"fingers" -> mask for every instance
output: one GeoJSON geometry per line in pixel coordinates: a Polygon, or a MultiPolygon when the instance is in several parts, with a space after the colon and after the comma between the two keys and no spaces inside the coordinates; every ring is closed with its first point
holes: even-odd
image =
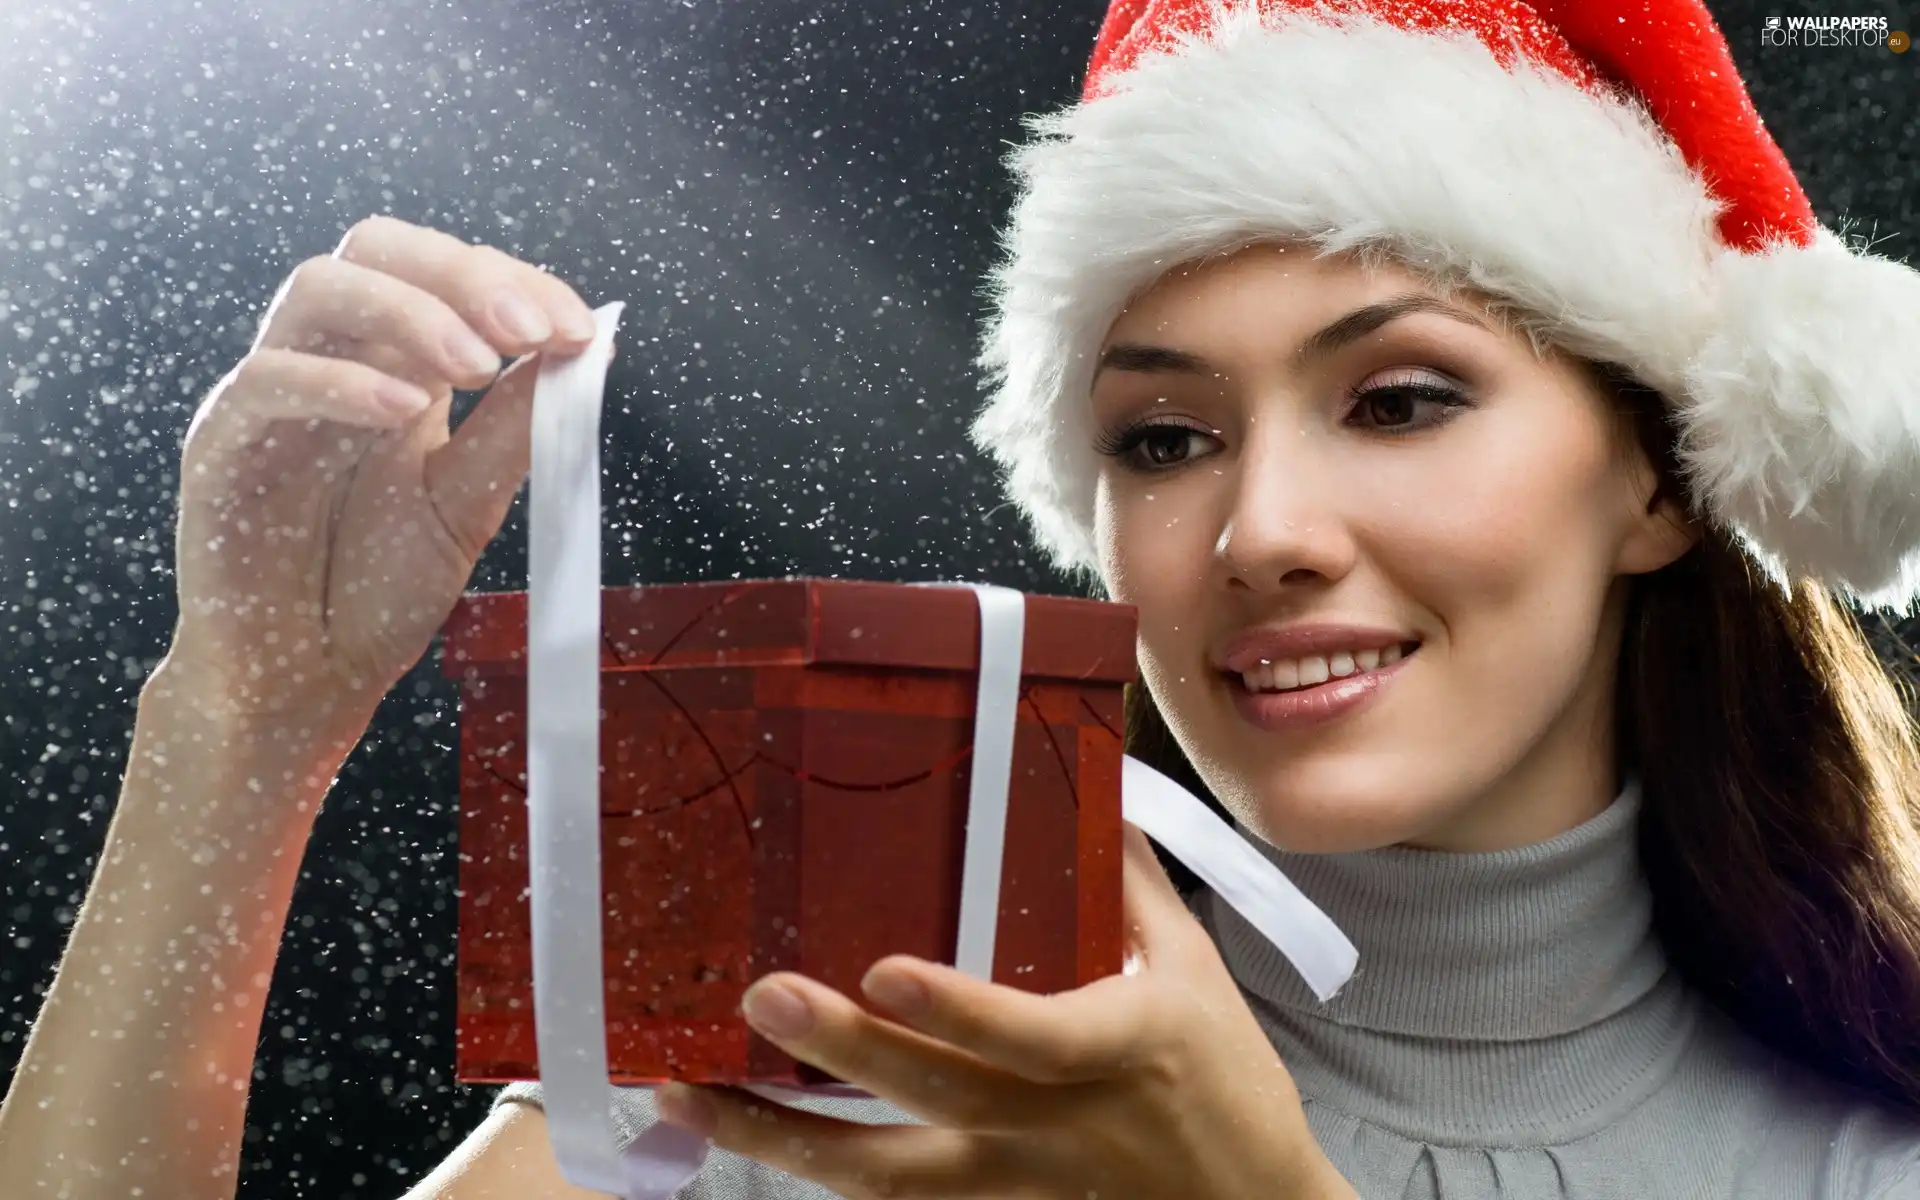
{"type": "Polygon", "coordinates": [[[1040,1120],[1044,1102],[1030,1085],[915,1032],[875,1017],[836,991],[798,975],[779,973],[761,980],[748,991],[743,1007],[753,1029],[792,1055],[892,1103],[925,1121],[971,1129],[1016,1129],[1040,1120]]]}
{"type": "Polygon", "coordinates": [[[423,463],[423,480],[448,532],[462,553],[475,560],[497,533],[530,469],[532,402],[541,356],[519,358],[499,379],[455,431],[448,443],[428,453],[423,463]]]}
{"type": "MultiPolygon", "coordinates": [[[[584,349],[596,331],[592,311],[572,289],[549,274],[490,247],[469,245],[444,233],[379,216],[356,224],[332,255],[309,260],[294,271],[271,307],[255,349],[194,419],[219,427],[223,436],[196,443],[225,447],[251,439],[254,418],[323,417],[382,429],[456,389],[496,382],[503,354],[523,357],[536,350],[563,354],[584,349]]],[[[455,437],[432,442],[429,488],[464,550],[477,554],[501,523],[528,470],[533,372],[521,369],[499,380],[455,437]]]]}
{"type": "Polygon", "coordinates": [[[442,232],[418,227],[387,217],[373,217],[356,224],[335,252],[337,258],[390,275],[444,300],[458,315],[504,354],[516,355],[546,346],[561,351],[578,350],[593,338],[595,330],[591,309],[570,287],[547,273],[490,247],[470,245],[442,232]]]}
{"type": "Polygon", "coordinates": [[[1123,915],[1135,948],[1152,964],[1158,959],[1165,965],[1183,964],[1202,941],[1212,946],[1158,860],[1146,835],[1134,825],[1124,825],[1123,888],[1123,915]]]}
{"type": "MultiPolygon", "coordinates": [[[[1170,994],[1221,993],[1238,1001],[1238,994],[1211,944],[1172,885],[1141,831],[1126,827],[1124,882],[1127,921],[1153,977],[1113,976],[1069,992],[1044,996],[979,980],[949,967],[905,956],[887,958],[870,970],[861,987],[874,1003],[905,1026],[1004,1073],[1037,1084],[1064,1085],[1108,1079],[1176,1051],[1181,1039],[1170,994]]],[[[762,983],[792,978],[816,1011],[836,1012],[841,1004],[879,1028],[897,1028],[875,1020],[832,991],[798,977],[778,976],[762,983]]],[[[820,1043],[803,1057],[843,1078],[863,1082],[843,1069],[855,1066],[842,1058],[837,1066],[827,1058],[844,1053],[820,1043]]],[[[910,1089],[913,1077],[907,1072],[895,1086],[910,1089]]],[[[923,1058],[928,1052],[894,1034],[923,1058]]],[[[877,1074],[893,1075],[892,1065],[877,1074]]]]}
{"type": "Polygon", "coordinates": [[[257,346],[354,360],[430,389],[483,387],[498,373],[502,356],[520,356],[540,349],[563,355],[584,349],[596,331],[591,309],[565,282],[491,247],[470,245],[441,232],[378,216],[356,224],[332,255],[309,260],[295,269],[268,312],[257,346]]]}
{"type": "Polygon", "coordinates": [[[1022,1174],[1015,1145],[999,1137],[932,1127],[866,1125],[776,1105],[741,1092],[719,1089],[696,1089],[676,1084],[661,1089],[657,1097],[662,1118],[710,1137],[715,1145],[816,1183],[854,1200],[870,1197],[1004,1197],[1021,1191],[1022,1174]]]}
{"type": "Polygon", "coordinates": [[[323,419],[376,430],[401,426],[425,409],[432,398],[417,386],[355,361],[317,356],[286,349],[265,349],[252,352],[211,391],[196,413],[188,429],[188,441],[200,447],[211,436],[214,448],[229,448],[257,439],[270,421],[323,419]]]}
{"type": "Polygon", "coordinates": [[[410,379],[445,382],[456,387],[482,387],[500,371],[501,352],[472,329],[443,299],[396,277],[348,261],[325,257],[308,260],[295,270],[270,312],[258,344],[362,361],[410,379]]]}
{"type": "Polygon", "coordinates": [[[979,980],[948,967],[900,955],[877,963],[863,982],[863,989],[882,1009],[913,1029],[956,1047],[998,1069],[1039,1084],[1071,1084],[1109,1078],[1141,1061],[1159,1041],[1147,990],[1133,977],[1113,976],[1076,990],[1047,997],[979,980]]]}
{"type": "MultiPolygon", "coordinates": [[[[1155,984],[1125,976],[1111,977],[1072,991],[1046,997],[979,980],[952,968],[898,955],[878,963],[861,984],[868,997],[897,1020],[1003,1071],[1037,1083],[1068,1084],[1114,1077],[1172,1046],[1176,1040],[1165,1026],[1167,1007],[1155,984]]],[[[1160,866],[1144,833],[1126,826],[1124,876],[1125,920],[1149,967],[1166,976],[1191,977],[1192,983],[1220,984],[1224,979],[1210,944],[1160,866]]]]}

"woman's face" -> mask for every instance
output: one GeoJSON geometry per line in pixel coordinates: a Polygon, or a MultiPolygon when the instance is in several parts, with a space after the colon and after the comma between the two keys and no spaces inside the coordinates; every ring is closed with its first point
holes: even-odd
{"type": "Polygon", "coordinates": [[[1655,475],[1620,427],[1613,402],[1574,360],[1541,357],[1470,298],[1446,305],[1399,269],[1374,271],[1297,246],[1263,246],[1171,274],[1138,299],[1111,328],[1091,395],[1103,453],[1096,526],[1110,596],[1139,607],[1142,672],[1170,727],[1211,790],[1240,819],[1282,847],[1331,852],[1400,843],[1471,851],[1542,841],[1597,814],[1615,795],[1611,706],[1626,575],[1658,569],[1692,543],[1682,512],[1649,502],[1655,475]]]}

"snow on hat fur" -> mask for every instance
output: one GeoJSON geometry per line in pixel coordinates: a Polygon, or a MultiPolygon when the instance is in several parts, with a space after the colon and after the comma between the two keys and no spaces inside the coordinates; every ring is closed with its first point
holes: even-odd
{"type": "Polygon", "coordinates": [[[1869,606],[1906,607],[1920,594],[1920,386],[1907,359],[1920,344],[1920,271],[1852,248],[1818,223],[1793,173],[1754,110],[1717,26],[1698,0],[1242,0],[1113,0],[1079,103],[1031,122],[1034,135],[1010,160],[1021,188],[992,281],[994,308],[981,357],[993,394],[972,428],[1056,566],[1094,570],[1093,511],[1098,465],[1087,395],[1101,342],[1130,299],[1173,267],[1263,241],[1300,240],[1329,253],[1385,254],[1434,282],[1475,288],[1513,306],[1531,336],[1582,357],[1621,365],[1664,396],[1678,418],[1687,483],[1697,507],[1734,532],[1777,583],[1810,576],[1869,606]]]}

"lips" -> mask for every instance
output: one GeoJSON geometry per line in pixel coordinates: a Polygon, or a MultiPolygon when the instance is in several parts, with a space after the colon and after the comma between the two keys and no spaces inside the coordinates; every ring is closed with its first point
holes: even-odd
{"type": "Polygon", "coordinates": [[[1296,660],[1280,660],[1261,664],[1240,673],[1238,679],[1249,692],[1293,691],[1369,673],[1400,661],[1419,647],[1417,641],[1390,646],[1383,650],[1336,651],[1326,656],[1309,655],[1296,660]]]}
{"type": "Polygon", "coordinates": [[[1383,625],[1363,625],[1355,623],[1302,623],[1284,626],[1256,627],[1241,631],[1220,648],[1213,659],[1216,670],[1237,677],[1277,663],[1296,663],[1309,658],[1328,659],[1338,654],[1357,655],[1368,651],[1379,652],[1398,646],[1403,653],[1418,647],[1421,638],[1408,631],[1383,625]]]}
{"type": "MultiPolygon", "coordinates": [[[[1387,653],[1364,651],[1357,657],[1345,650],[1332,651],[1336,662],[1311,654],[1297,660],[1282,659],[1277,666],[1254,663],[1251,687],[1248,676],[1237,672],[1221,672],[1234,708],[1245,723],[1270,734],[1295,734],[1324,727],[1372,706],[1403,674],[1420,644],[1416,641],[1391,644],[1387,653]],[[1291,688],[1260,686],[1276,680],[1275,672],[1297,672],[1291,688]],[[1375,663],[1370,669],[1361,665],[1370,657],[1375,663]],[[1335,664],[1347,674],[1334,675],[1335,664]],[[1307,678],[1297,676],[1304,666],[1307,678]]],[[[1296,646],[1304,639],[1297,638],[1281,645],[1296,646]]],[[[1243,657],[1258,652],[1241,650],[1243,657]]]]}

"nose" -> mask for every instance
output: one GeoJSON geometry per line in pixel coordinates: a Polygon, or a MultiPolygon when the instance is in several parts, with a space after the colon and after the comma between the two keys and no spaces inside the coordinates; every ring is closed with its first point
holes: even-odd
{"type": "Polygon", "coordinates": [[[1277,420],[1252,435],[1231,468],[1236,474],[1214,549],[1216,562],[1231,588],[1265,592],[1339,580],[1352,571],[1358,552],[1350,524],[1340,511],[1340,485],[1311,438],[1277,420]]]}

